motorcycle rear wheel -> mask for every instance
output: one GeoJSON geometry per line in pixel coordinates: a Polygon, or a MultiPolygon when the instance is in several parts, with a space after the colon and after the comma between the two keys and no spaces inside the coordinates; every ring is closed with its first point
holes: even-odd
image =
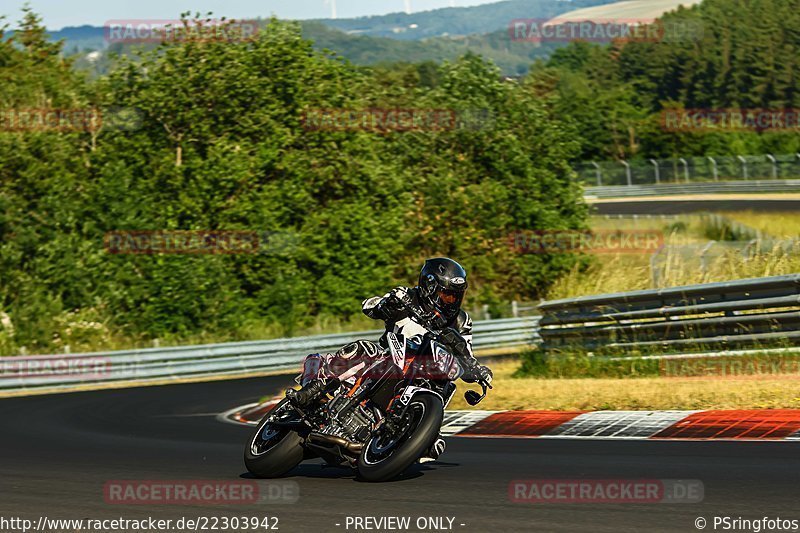
{"type": "Polygon", "coordinates": [[[409,403],[403,432],[398,435],[376,434],[367,441],[357,461],[358,474],[361,479],[374,482],[390,480],[401,474],[427,451],[437,437],[443,420],[443,405],[441,399],[434,394],[422,393],[414,396],[409,403]]]}

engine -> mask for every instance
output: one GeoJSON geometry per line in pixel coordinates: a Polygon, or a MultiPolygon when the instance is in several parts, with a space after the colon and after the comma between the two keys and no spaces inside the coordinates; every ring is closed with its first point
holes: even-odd
{"type": "Polygon", "coordinates": [[[361,405],[357,405],[350,407],[350,399],[345,396],[336,396],[332,401],[327,404],[330,423],[319,432],[347,439],[348,440],[358,442],[364,442],[369,436],[375,421],[374,415],[361,405]]]}

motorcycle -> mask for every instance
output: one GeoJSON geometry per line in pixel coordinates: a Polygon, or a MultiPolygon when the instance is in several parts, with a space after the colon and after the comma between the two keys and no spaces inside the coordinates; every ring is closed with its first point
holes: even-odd
{"type": "MultiPolygon", "coordinates": [[[[388,348],[368,367],[355,376],[343,375],[327,384],[324,398],[312,406],[301,409],[284,398],[261,421],[245,449],[244,458],[247,470],[258,477],[271,478],[285,475],[306,459],[321,457],[329,464],[356,468],[360,478],[367,481],[385,481],[398,476],[425,454],[439,436],[445,408],[455,393],[455,381],[465,373],[458,361],[467,359],[455,355],[464,351],[465,344],[458,342],[460,335],[450,328],[439,330],[429,328],[425,334],[406,339],[387,332],[388,348]],[[357,378],[352,386],[345,381],[350,377],[357,378]]],[[[492,387],[490,381],[478,381],[483,393],[472,390],[465,391],[465,399],[471,406],[480,403],[492,387]]],[[[408,305],[407,311],[419,324],[428,324],[427,320],[408,305]]]]}

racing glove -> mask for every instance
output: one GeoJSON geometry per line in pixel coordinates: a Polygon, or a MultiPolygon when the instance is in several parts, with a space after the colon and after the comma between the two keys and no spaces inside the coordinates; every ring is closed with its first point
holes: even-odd
{"type": "Polygon", "coordinates": [[[406,289],[402,288],[396,288],[389,292],[389,293],[381,302],[379,306],[381,314],[388,319],[396,317],[405,309],[405,301],[407,293],[406,289]]]}
{"type": "Polygon", "coordinates": [[[462,378],[465,382],[472,383],[481,381],[491,385],[493,377],[492,370],[483,365],[477,364],[474,366],[466,370],[462,378]]]}

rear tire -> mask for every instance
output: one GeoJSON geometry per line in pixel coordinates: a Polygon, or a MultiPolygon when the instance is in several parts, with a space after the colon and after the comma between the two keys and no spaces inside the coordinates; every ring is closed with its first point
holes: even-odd
{"type": "Polygon", "coordinates": [[[438,436],[443,419],[443,404],[438,396],[428,393],[421,393],[414,396],[409,403],[408,412],[413,418],[410,430],[393,445],[390,437],[379,434],[372,437],[367,441],[358,459],[357,464],[359,475],[362,479],[373,482],[389,480],[401,474],[427,451],[438,436]]]}
{"type": "Polygon", "coordinates": [[[268,421],[270,415],[282,408],[287,400],[283,400],[263,418],[253,436],[248,442],[244,452],[244,460],[247,470],[259,478],[273,478],[283,476],[302,462],[304,458],[304,450],[301,437],[296,432],[282,426],[271,426],[268,421]]]}

